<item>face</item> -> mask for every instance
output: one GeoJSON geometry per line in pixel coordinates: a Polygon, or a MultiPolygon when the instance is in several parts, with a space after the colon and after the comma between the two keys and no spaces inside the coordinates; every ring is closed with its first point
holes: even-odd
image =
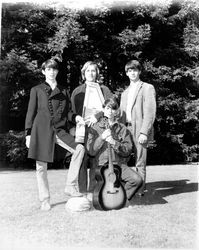
{"type": "Polygon", "coordinates": [[[89,65],[85,71],[85,78],[87,82],[94,82],[96,81],[97,73],[96,66],[94,65],[89,65]]]}
{"type": "Polygon", "coordinates": [[[46,68],[44,69],[46,70],[42,70],[42,73],[46,76],[46,80],[53,81],[55,80],[58,73],[58,70],[54,68],[50,68],[48,67],[46,68]]]}
{"type": "Polygon", "coordinates": [[[137,69],[128,69],[127,73],[125,74],[129,77],[130,81],[136,82],[138,79],[139,81],[140,71],[137,69]]]}
{"type": "Polygon", "coordinates": [[[114,119],[116,114],[117,110],[115,110],[108,106],[105,106],[104,111],[104,116],[108,118],[109,119],[114,119]]]}

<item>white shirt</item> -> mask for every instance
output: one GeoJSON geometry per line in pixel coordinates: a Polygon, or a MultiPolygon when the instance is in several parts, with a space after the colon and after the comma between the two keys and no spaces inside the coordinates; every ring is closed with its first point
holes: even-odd
{"type": "Polygon", "coordinates": [[[89,82],[88,84],[86,81],[86,90],[84,102],[84,109],[85,109],[84,113],[84,117],[86,117],[97,113],[98,112],[103,110],[103,108],[104,98],[100,87],[98,83],[93,83],[89,82]]]}
{"type": "Polygon", "coordinates": [[[140,81],[136,81],[138,82],[132,83],[131,82],[130,86],[127,98],[126,114],[127,122],[131,122],[131,114],[133,102],[134,98],[133,98],[135,94],[136,89],[140,81]]]}

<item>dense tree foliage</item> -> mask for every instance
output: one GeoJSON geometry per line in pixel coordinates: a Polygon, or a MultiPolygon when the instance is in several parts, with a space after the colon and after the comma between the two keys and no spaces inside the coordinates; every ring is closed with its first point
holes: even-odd
{"type": "Polygon", "coordinates": [[[71,91],[81,82],[80,69],[87,60],[96,60],[100,66],[103,83],[107,85],[120,97],[121,93],[129,83],[124,71],[124,65],[129,59],[136,58],[142,62],[143,66],[142,79],[154,85],[157,92],[157,101],[158,107],[155,128],[156,147],[150,150],[149,163],[169,163],[199,160],[199,75],[199,6],[196,0],[188,1],[173,1],[163,4],[136,4],[132,5],[128,3],[115,6],[107,5],[102,8],[78,10],[65,8],[64,6],[54,7],[31,4],[2,4],[2,11],[1,72],[0,100],[1,132],[5,132],[10,129],[22,131],[28,102],[30,88],[42,80],[40,66],[43,61],[50,57],[56,57],[60,62],[60,69],[58,80],[71,91]]]}

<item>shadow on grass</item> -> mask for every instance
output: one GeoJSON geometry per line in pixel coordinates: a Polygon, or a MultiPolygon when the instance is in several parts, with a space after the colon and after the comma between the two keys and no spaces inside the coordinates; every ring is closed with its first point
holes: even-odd
{"type": "MultiPolygon", "coordinates": [[[[140,197],[135,196],[131,201],[132,206],[133,205],[148,205],[163,204],[168,203],[166,199],[164,199],[168,196],[184,193],[187,193],[194,192],[198,191],[198,183],[189,183],[189,179],[184,179],[182,180],[166,181],[162,181],[147,183],[146,190],[147,191],[144,196],[140,197]]],[[[67,198],[63,201],[52,204],[52,207],[62,205],[66,203],[70,197],[65,197],[67,198]]]]}
{"type": "Polygon", "coordinates": [[[73,197],[69,195],[65,195],[65,196],[64,200],[60,201],[61,202],[52,203],[51,206],[54,207],[61,205],[66,204],[70,198],[71,198],[73,197]]]}
{"type": "Polygon", "coordinates": [[[51,204],[52,208],[56,206],[66,204],[66,203],[68,200],[67,198],[66,200],[59,202],[58,202],[51,204]]]}
{"type": "Polygon", "coordinates": [[[146,192],[144,196],[140,197],[134,196],[131,202],[134,205],[144,205],[163,204],[168,203],[165,199],[165,197],[178,194],[185,193],[194,192],[198,191],[198,183],[189,183],[189,179],[182,179],[184,180],[164,181],[163,181],[147,183],[146,188],[146,192]]]}

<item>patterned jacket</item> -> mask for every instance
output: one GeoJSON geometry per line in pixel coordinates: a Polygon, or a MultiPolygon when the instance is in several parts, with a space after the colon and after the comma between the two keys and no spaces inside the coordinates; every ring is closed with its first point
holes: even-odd
{"type": "MultiPolygon", "coordinates": [[[[98,166],[103,165],[108,162],[109,157],[108,156],[108,143],[104,140],[103,140],[101,135],[106,129],[108,123],[107,118],[103,117],[101,117],[99,122],[92,126],[94,127],[89,128],[88,133],[88,138],[86,147],[87,147],[88,152],[91,156],[95,156],[96,162],[98,166]]],[[[111,131],[111,134],[113,138],[116,142],[114,146],[111,146],[111,155],[113,163],[120,165],[123,163],[125,164],[127,161],[132,151],[132,141],[130,132],[126,127],[126,126],[120,123],[116,122],[110,127],[111,131]]]]}

